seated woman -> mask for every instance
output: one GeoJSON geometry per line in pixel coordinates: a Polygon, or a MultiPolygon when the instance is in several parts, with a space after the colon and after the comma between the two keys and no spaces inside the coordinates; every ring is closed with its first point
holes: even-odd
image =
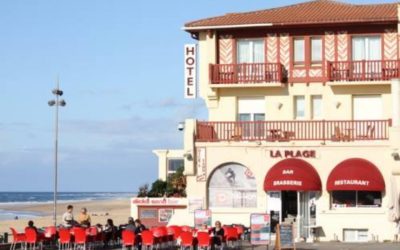
{"type": "Polygon", "coordinates": [[[80,212],[78,219],[78,224],[79,222],[80,226],[85,227],[90,227],[91,223],[91,218],[89,214],[88,215],[87,210],[84,206],[81,210],[81,214],[80,212]]]}
{"type": "Polygon", "coordinates": [[[29,228],[30,229],[32,229],[37,233],[38,239],[44,239],[44,231],[39,229],[36,229],[38,228],[34,226],[34,223],[31,219],[29,222],[28,220],[28,225],[25,229],[25,230],[29,228]]]}
{"type": "Polygon", "coordinates": [[[218,245],[216,246],[222,247],[222,246],[224,239],[224,230],[221,225],[221,223],[220,221],[216,221],[215,223],[215,227],[212,228],[211,232],[210,232],[213,237],[213,245],[218,245]]]}
{"type": "Polygon", "coordinates": [[[116,240],[117,230],[118,229],[114,226],[113,221],[112,219],[107,219],[107,222],[105,226],[104,227],[103,233],[104,235],[104,245],[106,248],[109,244],[111,240],[116,240]]]}

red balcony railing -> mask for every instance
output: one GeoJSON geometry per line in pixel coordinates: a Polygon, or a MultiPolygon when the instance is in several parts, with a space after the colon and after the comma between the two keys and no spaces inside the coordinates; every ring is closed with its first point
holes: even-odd
{"type": "Polygon", "coordinates": [[[388,130],[391,125],[391,120],[353,120],[331,121],[320,120],[322,121],[249,121],[227,122],[197,122],[197,126],[196,141],[201,142],[235,141],[298,141],[302,140],[325,141],[345,141],[368,140],[385,140],[389,139],[389,134],[388,130]]]}
{"type": "Polygon", "coordinates": [[[400,60],[382,60],[368,61],[364,60],[362,61],[355,61],[333,62],[328,62],[328,66],[327,70],[328,74],[328,79],[331,81],[370,81],[389,80],[393,78],[398,78],[400,75],[400,60]]]}
{"type": "Polygon", "coordinates": [[[249,83],[270,83],[274,82],[281,83],[283,79],[283,66],[279,63],[251,63],[247,64],[210,64],[209,73],[210,71],[210,78],[211,84],[226,84],[249,83]]]}

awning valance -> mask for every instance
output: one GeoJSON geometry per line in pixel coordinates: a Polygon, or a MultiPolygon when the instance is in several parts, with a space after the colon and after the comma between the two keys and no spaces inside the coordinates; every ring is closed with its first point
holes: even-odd
{"type": "Polygon", "coordinates": [[[312,165],[305,161],[300,159],[287,159],[279,162],[272,167],[268,172],[265,178],[264,183],[264,191],[279,191],[283,190],[302,191],[321,191],[321,181],[319,176],[317,172],[312,165]]]}
{"type": "Polygon", "coordinates": [[[348,190],[367,191],[383,191],[385,188],[385,183],[381,173],[377,167],[373,164],[365,159],[357,158],[352,158],[344,161],[338,164],[331,172],[328,178],[327,185],[327,190],[330,191],[348,190]]]}

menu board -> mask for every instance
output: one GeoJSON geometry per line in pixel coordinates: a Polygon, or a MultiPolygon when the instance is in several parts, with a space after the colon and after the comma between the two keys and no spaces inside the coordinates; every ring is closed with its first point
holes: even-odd
{"type": "Polygon", "coordinates": [[[198,209],[200,210],[195,210],[194,215],[194,222],[195,228],[201,228],[202,225],[205,224],[208,226],[211,226],[211,210],[204,210],[198,209]]]}
{"type": "Polygon", "coordinates": [[[270,245],[271,233],[270,214],[251,214],[250,218],[250,222],[251,234],[250,239],[251,245],[270,245]]]}
{"type": "Polygon", "coordinates": [[[291,224],[279,224],[277,225],[276,236],[276,244],[275,248],[276,250],[285,249],[296,249],[295,247],[293,229],[293,225],[291,224]]]}

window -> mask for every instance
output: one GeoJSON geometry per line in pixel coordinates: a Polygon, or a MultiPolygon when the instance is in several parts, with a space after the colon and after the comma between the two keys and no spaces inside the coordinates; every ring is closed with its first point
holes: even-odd
{"type": "Polygon", "coordinates": [[[322,96],[320,95],[314,95],[316,96],[312,96],[312,119],[316,120],[317,119],[322,119],[322,96]]]}
{"type": "Polygon", "coordinates": [[[252,172],[246,167],[240,164],[230,163],[217,168],[210,177],[208,189],[208,203],[210,208],[222,207],[237,208],[257,208],[257,186],[255,178],[252,172]]]}
{"type": "Polygon", "coordinates": [[[176,173],[177,170],[182,167],[183,169],[184,165],[184,160],[182,159],[168,159],[168,167],[167,174],[170,175],[174,173],[176,173]]]}
{"type": "Polygon", "coordinates": [[[157,218],[158,214],[158,213],[157,209],[144,209],[140,211],[140,219],[157,218]]]}
{"type": "Polygon", "coordinates": [[[377,191],[332,191],[332,208],[343,207],[381,207],[382,201],[381,192],[377,191]]]}
{"type": "Polygon", "coordinates": [[[295,64],[304,64],[305,62],[305,43],[304,39],[301,39],[297,38],[295,39],[294,40],[294,60],[295,64]]]}
{"type": "Polygon", "coordinates": [[[320,38],[311,38],[311,60],[312,64],[318,64],[322,63],[322,39],[320,38]]]}
{"type": "Polygon", "coordinates": [[[303,96],[295,96],[295,119],[304,119],[305,117],[305,97],[303,96]]]}
{"type": "Polygon", "coordinates": [[[353,37],[352,40],[352,58],[354,61],[365,60],[380,60],[382,59],[381,52],[381,37],[379,36],[363,36],[361,37],[353,37]]]}
{"type": "Polygon", "coordinates": [[[264,44],[264,40],[258,39],[241,39],[237,41],[237,61],[239,64],[242,63],[262,63],[265,61],[264,44]]]}
{"type": "MultiPolygon", "coordinates": [[[[265,98],[241,98],[238,102],[238,121],[265,121],[265,98]]],[[[243,136],[248,137],[255,136],[255,137],[264,135],[264,129],[263,123],[242,123],[241,126],[242,132],[241,130],[243,136]]]]}

